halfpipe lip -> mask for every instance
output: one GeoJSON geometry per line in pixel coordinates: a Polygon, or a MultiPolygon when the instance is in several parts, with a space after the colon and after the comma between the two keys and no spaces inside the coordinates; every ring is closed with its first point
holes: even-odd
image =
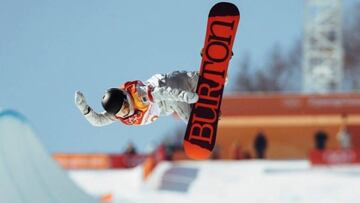
{"type": "Polygon", "coordinates": [[[14,110],[10,109],[0,109],[0,119],[4,117],[13,117],[19,120],[24,123],[29,124],[30,124],[28,119],[20,113],[14,110]]]}

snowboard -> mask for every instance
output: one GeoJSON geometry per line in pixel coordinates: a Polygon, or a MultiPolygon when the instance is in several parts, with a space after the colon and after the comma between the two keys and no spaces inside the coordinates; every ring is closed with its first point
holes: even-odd
{"type": "Polygon", "coordinates": [[[188,157],[195,159],[205,159],[210,157],[211,153],[215,146],[219,116],[222,98],[227,72],[229,62],[232,56],[232,49],[240,17],[240,13],[238,9],[233,3],[221,2],[214,5],[211,9],[209,13],[204,47],[202,50],[202,58],[198,83],[196,91],[199,97],[198,102],[193,105],[191,113],[184,138],[183,144],[184,150],[188,157]]]}

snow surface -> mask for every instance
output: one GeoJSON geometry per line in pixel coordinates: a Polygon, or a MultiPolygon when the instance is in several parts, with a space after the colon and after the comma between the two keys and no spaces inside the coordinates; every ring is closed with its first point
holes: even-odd
{"type": "Polygon", "coordinates": [[[109,193],[114,195],[115,203],[179,203],[202,202],[212,203],[225,202],[233,203],[242,202],[253,203],[257,202],[276,203],[356,203],[360,202],[360,166],[313,167],[306,161],[257,161],[195,161],[173,162],[164,162],[158,165],[153,173],[146,181],[142,181],[142,168],[138,167],[134,169],[101,171],[71,171],[70,176],[82,187],[91,194],[98,195],[109,193]],[[168,189],[165,183],[171,181],[178,182],[181,187],[189,183],[188,191],[168,189]],[[179,176],[176,171],[195,171],[186,169],[196,169],[196,176],[179,176]],[[169,175],[168,171],[175,171],[174,173],[169,175]]]}
{"type": "Polygon", "coordinates": [[[22,115],[15,111],[9,110],[0,111],[0,203],[91,203],[95,203],[99,200],[90,196],[80,189],[74,183],[52,158],[41,144],[27,119],[22,115]]]}

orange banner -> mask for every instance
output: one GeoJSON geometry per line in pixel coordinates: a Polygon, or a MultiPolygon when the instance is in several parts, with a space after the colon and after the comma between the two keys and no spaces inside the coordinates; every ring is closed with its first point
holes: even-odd
{"type": "Polygon", "coordinates": [[[100,169],[123,168],[129,168],[134,167],[140,164],[142,164],[149,155],[143,154],[136,155],[114,154],[66,154],[63,153],[59,154],[54,154],[53,157],[63,168],[68,169],[100,169]]]}
{"type": "Polygon", "coordinates": [[[108,155],[104,154],[56,154],[52,157],[64,168],[69,169],[103,169],[110,168],[110,158],[108,155]]]}

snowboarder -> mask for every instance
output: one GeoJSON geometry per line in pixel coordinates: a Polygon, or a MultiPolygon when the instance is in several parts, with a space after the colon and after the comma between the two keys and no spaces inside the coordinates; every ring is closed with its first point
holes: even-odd
{"type": "Polygon", "coordinates": [[[160,116],[166,116],[175,113],[185,122],[187,123],[191,112],[192,104],[197,102],[199,96],[195,93],[199,76],[198,72],[175,71],[167,74],[157,74],[153,76],[144,83],[138,80],[126,82],[118,88],[114,88],[108,89],[102,99],[102,105],[105,111],[98,113],[93,110],[87,103],[85,97],[82,92],[78,91],[75,94],[75,104],[84,116],[92,125],[100,127],[119,121],[127,125],[144,125],[152,123],[160,116]]]}

